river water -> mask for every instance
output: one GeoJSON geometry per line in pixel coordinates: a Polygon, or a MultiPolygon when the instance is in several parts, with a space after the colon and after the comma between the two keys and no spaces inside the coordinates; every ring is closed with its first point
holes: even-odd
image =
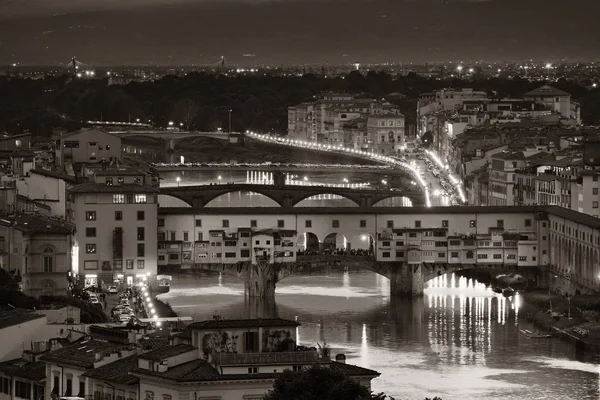
{"type": "Polygon", "coordinates": [[[431,280],[422,299],[389,299],[389,280],[371,272],[342,272],[319,275],[289,277],[278,283],[275,304],[250,304],[244,300],[243,283],[233,277],[217,275],[174,276],[170,293],[158,296],[161,300],[169,302],[180,315],[192,317],[196,320],[211,319],[216,314],[228,318],[278,315],[283,318],[296,319],[302,324],[298,329],[299,344],[310,346],[325,342],[333,348],[332,354],[345,353],[347,362],[381,371],[381,376],[373,381],[372,389],[401,399],[420,400],[438,395],[444,400],[459,399],[600,399],[599,382],[600,365],[583,362],[573,346],[556,339],[530,339],[519,333],[519,329],[533,329],[519,313],[521,298],[505,299],[476,281],[451,274],[431,280]]]}

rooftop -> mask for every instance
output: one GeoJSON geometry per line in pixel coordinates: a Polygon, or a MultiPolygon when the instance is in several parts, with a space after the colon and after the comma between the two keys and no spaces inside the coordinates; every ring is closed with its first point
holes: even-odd
{"type": "Polygon", "coordinates": [[[136,176],[145,175],[144,171],[140,169],[131,167],[119,167],[115,168],[99,169],[94,172],[96,176],[136,176]]]}
{"type": "Polygon", "coordinates": [[[95,128],[84,128],[77,131],[70,132],[62,134],[54,135],[53,134],[52,139],[56,140],[67,139],[72,138],[80,134],[90,131],[95,131],[99,133],[100,134],[108,135],[118,137],[118,136],[103,130],[95,128]]]}
{"type": "Polygon", "coordinates": [[[0,311],[0,329],[2,329],[38,319],[44,318],[44,315],[40,314],[27,310],[7,307],[3,307],[0,311]]]}
{"type": "MultiPolygon", "coordinates": [[[[164,372],[152,371],[140,368],[135,368],[130,371],[134,374],[139,375],[155,376],[163,379],[178,382],[186,382],[207,381],[220,380],[221,376],[219,373],[211,364],[204,360],[198,359],[169,368],[164,372]]],[[[245,378],[248,378],[247,373],[245,378]]]]}
{"type": "Polygon", "coordinates": [[[369,369],[354,365],[350,364],[343,363],[337,362],[331,362],[330,367],[333,371],[342,373],[347,376],[372,376],[377,377],[381,375],[379,372],[369,369]]]}
{"type": "Polygon", "coordinates": [[[525,97],[536,97],[545,96],[549,97],[558,96],[570,96],[570,94],[561,90],[560,90],[548,85],[544,85],[540,87],[524,94],[525,97]]]}
{"type": "Polygon", "coordinates": [[[214,363],[217,365],[227,366],[236,365],[281,365],[309,363],[311,364],[320,363],[328,363],[331,361],[327,358],[319,358],[317,351],[296,351],[292,352],[275,352],[253,353],[218,353],[213,356],[214,363]]]}
{"type": "Polygon", "coordinates": [[[301,325],[297,322],[280,318],[260,318],[256,319],[224,319],[216,320],[216,319],[197,322],[193,323],[188,326],[189,329],[208,329],[231,328],[243,328],[266,327],[288,327],[292,326],[295,327],[301,325]]]}
{"type": "Polygon", "coordinates": [[[38,382],[44,380],[46,377],[46,364],[43,362],[28,362],[20,358],[0,363],[0,372],[4,373],[7,376],[38,382]]]}
{"type": "Polygon", "coordinates": [[[129,374],[129,372],[138,367],[138,357],[134,355],[116,361],[97,368],[92,369],[84,373],[83,376],[114,383],[129,385],[135,384],[139,382],[139,378],[133,375],[129,374]]]}
{"type": "Polygon", "coordinates": [[[126,349],[132,347],[130,345],[115,343],[93,339],[88,339],[75,342],[68,346],[55,350],[43,355],[40,360],[44,362],[66,364],[86,368],[93,368],[97,353],[105,355],[126,349]]]}
{"type": "Polygon", "coordinates": [[[138,362],[137,364],[138,357],[134,355],[135,356],[130,356],[88,371],[82,375],[92,378],[124,385],[132,385],[139,382],[139,377],[129,374],[129,371],[137,368],[138,362]]]}
{"type": "Polygon", "coordinates": [[[0,224],[7,227],[11,226],[23,232],[34,234],[52,234],[67,235],[72,234],[74,230],[74,226],[62,220],[53,218],[49,218],[38,215],[24,214],[19,214],[15,215],[8,215],[0,216],[0,224]]]}
{"type": "Polygon", "coordinates": [[[187,344],[179,344],[177,345],[169,345],[143,354],[138,357],[141,359],[155,361],[159,361],[182,354],[197,350],[194,346],[187,344]]]}
{"type": "Polygon", "coordinates": [[[30,173],[38,174],[38,175],[55,178],[64,180],[70,182],[76,182],[76,177],[71,175],[66,174],[65,172],[57,169],[47,169],[38,167],[31,170],[30,169],[30,173]]]}
{"type": "Polygon", "coordinates": [[[158,189],[149,186],[134,184],[106,185],[105,183],[95,183],[92,182],[88,183],[84,183],[74,186],[68,190],[72,193],[117,193],[115,194],[127,193],[131,194],[136,193],[145,193],[149,194],[154,193],[159,193],[158,189]]]}

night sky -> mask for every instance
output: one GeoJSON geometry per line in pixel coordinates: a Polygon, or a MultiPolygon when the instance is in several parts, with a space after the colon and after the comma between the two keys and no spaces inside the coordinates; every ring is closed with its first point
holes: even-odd
{"type": "Polygon", "coordinates": [[[97,66],[142,64],[179,65],[216,63],[223,54],[228,63],[251,64],[352,63],[463,61],[518,61],[532,59],[544,61],[572,60],[597,60],[600,55],[600,0],[263,0],[0,0],[0,64],[18,62],[22,64],[66,64],[73,55],[85,63],[97,66]]]}

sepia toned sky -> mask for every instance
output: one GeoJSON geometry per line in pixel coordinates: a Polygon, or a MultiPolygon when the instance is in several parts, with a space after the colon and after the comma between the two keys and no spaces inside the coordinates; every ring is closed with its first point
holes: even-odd
{"type": "Polygon", "coordinates": [[[535,59],[555,62],[562,60],[600,59],[599,0],[0,0],[0,63],[64,65],[73,56],[91,65],[159,64],[166,65],[211,64],[225,56],[227,63],[251,65],[260,64],[422,62],[474,60],[494,61],[535,59]]]}

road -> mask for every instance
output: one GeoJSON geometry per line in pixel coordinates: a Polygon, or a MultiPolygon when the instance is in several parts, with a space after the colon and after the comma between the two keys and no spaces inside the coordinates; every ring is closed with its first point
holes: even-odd
{"type": "Polygon", "coordinates": [[[254,133],[250,131],[250,138],[266,142],[277,143],[281,145],[321,151],[350,154],[392,166],[410,171],[415,178],[415,183],[422,187],[425,191],[426,202],[427,206],[441,206],[465,204],[466,201],[462,184],[456,177],[449,174],[445,167],[434,153],[425,150],[424,155],[429,161],[417,159],[417,155],[411,160],[401,161],[395,157],[376,154],[350,148],[345,148],[341,146],[336,147],[325,145],[254,133]],[[438,169],[439,177],[434,176],[434,169],[438,169]]]}

